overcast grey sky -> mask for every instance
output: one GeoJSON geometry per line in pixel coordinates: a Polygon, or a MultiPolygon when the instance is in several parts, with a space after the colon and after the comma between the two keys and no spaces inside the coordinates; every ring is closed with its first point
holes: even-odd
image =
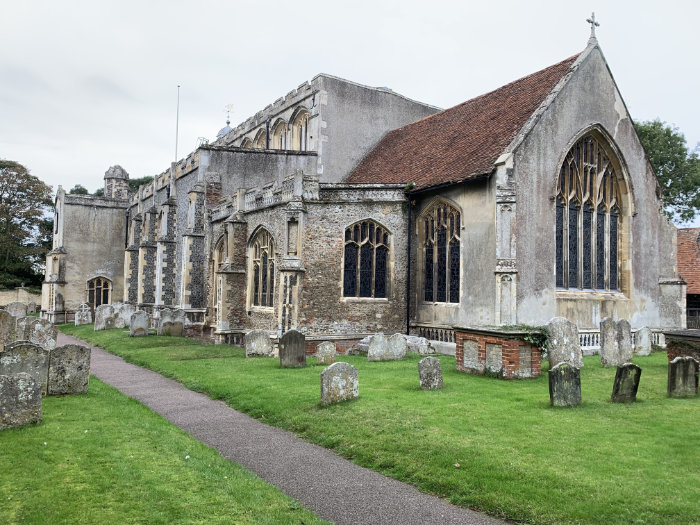
{"type": "Polygon", "coordinates": [[[177,87],[180,83],[179,157],[195,149],[199,137],[213,138],[225,122],[225,105],[233,104],[232,127],[322,71],[370,86],[387,86],[408,97],[447,108],[582,51],[591,32],[586,20],[594,10],[600,25],[596,35],[634,120],[661,119],[678,126],[692,147],[700,141],[700,1],[601,1],[583,2],[498,0],[493,2],[384,0],[342,2],[222,1],[154,1],[0,0],[3,29],[0,33],[0,158],[17,160],[53,187],[81,184],[91,191],[102,186],[104,173],[110,165],[121,164],[133,178],[160,173],[174,160],[177,87]]]}

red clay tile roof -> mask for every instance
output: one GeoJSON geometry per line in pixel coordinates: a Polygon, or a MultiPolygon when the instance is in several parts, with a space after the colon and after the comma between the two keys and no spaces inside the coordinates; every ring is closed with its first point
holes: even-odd
{"type": "Polygon", "coordinates": [[[677,230],[677,251],[678,271],[687,284],[687,294],[700,294],[700,228],[686,228],[677,230]]]}
{"type": "Polygon", "coordinates": [[[567,72],[579,55],[575,55],[561,62],[490,92],[401,128],[389,132],[349,175],[345,182],[356,183],[415,183],[415,188],[420,189],[469,179],[492,172],[494,163],[523,127],[534,112],[567,72]]]}

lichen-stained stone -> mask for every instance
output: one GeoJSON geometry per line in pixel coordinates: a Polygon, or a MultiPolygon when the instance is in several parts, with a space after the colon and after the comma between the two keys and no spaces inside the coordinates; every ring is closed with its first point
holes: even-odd
{"type": "Polygon", "coordinates": [[[115,328],[114,317],[115,315],[113,306],[108,304],[104,304],[96,307],[95,313],[94,330],[99,331],[107,329],[115,328]]]}
{"type": "Polygon", "coordinates": [[[485,371],[501,376],[503,373],[503,346],[500,344],[486,343],[485,348],[485,371]]]}
{"type": "Polygon", "coordinates": [[[572,366],[567,363],[563,362],[549,370],[549,384],[550,402],[552,406],[563,407],[577,406],[581,404],[581,394],[580,369],[572,366]]]}
{"type": "Polygon", "coordinates": [[[621,402],[623,403],[636,401],[636,397],[638,389],[641,373],[641,368],[633,363],[625,363],[617,367],[611,398],[611,402],[621,402]]]}
{"type": "Polygon", "coordinates": [[[620,364],[617,331],[617,326],[615,322],[612,318],[606,317],[600,323],[600,353],[602,366],[607,367],[616,366],[620,364]]]}
{"type": "Polygon", "coordinates": [[[92,323],[92,312],[90,307],[87,303],[82,303],[79,307],[75,314],[74,323],[75,326],[79,326],[92,323]]]}
{"type": "Polygon", "coordinates": [[[344,362],[336,362],[324,370],[321,374],[321,405],[327,405],[337,403],[359,397],[359,389],[358,370],[353,366],[344,362]]]}
{"type": "Polygon", "coordinates": [[[58,329],[49,321],[44,319],[32,317],[24,317],[16,320],[17,336],[18,340],[22,340],[29,341],[50,350],[55,348],[57,339],[58,329]]]}
{"type": "Polygon", "coordinates": [[[668,381],[667,392],[668,396],[677,398],[684,397],[692,397],[698,395],[698,380],[699,376],[700,362],[689,356],[679,356],[672,360],[668,365],[668,381]]]}
{"type": "Polygon", "coordinates": [[[42,395],[46,395],[47,391],[48,370],[49,362],[49,350],[31,342],[27,341],[17,341],[5,346],[4,350],[0,352],[0,374],[5,375],[10,375],[23,372],[29,374],[40,386],[42,395]]]}
{"type": "Polygon", "coordinates": [[[636,331],[635,337],[634,354],[641,356],[647,356],[651,354],[652,340],[652,332],[650,328],[646,327],[643,327],[636,331]]]}
{"type": "Polygon", "coordinates": [[[8,344],[9,344],[16,340],[16,319],[10,314],[4,310],[0,310],[0,351],[8,344]]]}
{"type": "Polygon", "coordinates": [[[421,388],[425,390],[434,390],[443,388],[443,381],[440,360],[434,357],[426,357],[418,363],[418,369],[421,388]]]}
{"type": "Polygon", "coordinates": [[[17,302],[12,302],[4,307],[7,312],[14,317],[17,318],[25,317],[28,312],[28,308],[25,303],[17,302]]]}
{"type": "Polygon", "coordinates": [[[337,358],[337,354],[336,345],[330,341],[326,341],[321,343],[317,346],[316,353],[317,363],[327,365],[333,364],[337,358]]]}
{"type": "Polygon", "coordinates": [[[89,384],[91,349],[87,347],[72,344],[55,348],[49,354],[48,391],[48,395],[81,394],[88,392],[89,384]]]}
{"type": "Polygon", "coordinates": [[[279,350],[280,364],[281,368],[291,368],[306,367],[305,336],[301,333],[295,330],[289,330],[283,334],[279,342],[279,350]]]}
{"type": "Polygon", "coordinates": [[[258,356],[269,357],[273,357],[273,349],[269,334],[264,330],[253,330],[245,334],[244,344],[246,353],[246,357],[254,357],[258,356]]]}
{"type": "Polygon", "coordinates": [[[114,313],[114,328],[124,328],[128,327],[130,322],[131,316],[136,310],[136,306],[126,303],[113,303],[114,313]]]}
{"type": "Polygon", "coordinates": [[[175,309],[167,308],[160,311],[160,324],[158,330],[158,335],[167,335],[181,337],[184,335],[184,328],[186,316],[185,311],[181,309],[175,309]]]}
{"type": "Polygon", "coordinates": [[[563,317],[554,317],[549,322],[547,326],[550,334],[550,337],[547,349],[550,368],[562,363],[566,363],[577,368],[583,367],[583,358],[579,340],[578,330],[576,324],[563,317]]]}
{"type": "Polygon", "coordinates": [[[149,323],[149,317],[147,311],[138,311],[131,314],[130,323],[130,330],[129,335],[132,337],[140,337],[148,335],[149,323]]]}
{"type": "Polygon", "coordinates": [[[485,363],[479,360],[479,344],[477,341],[465,339],[463,342],[463,367],[477,371],[483,371],[485,363]]]}
{"type": "Polygon", "coordinates": [[[10,375],[0,374],[0,430],[36,423],[42,421],[42,400],[41,385],[35,381],[32,376],[23,372],[10,375]]]}
{"type": "Polygon", "coordinates": [[[368,352],[368,361],[392,361],[405,359],[407,348],[406,338],[401,333],[394,334],[388,338],[382,333],[372,336],[370,342],[368,352]]]}
{"type": "Polygon", "coordinates": [[[428,355],[436,352],[427,338],[415,336],[410,336],[402,335],[406,339],[407,347],[407,352],[413,353],[417,353],[420,355],[428,355]]]}
{"type": "Polygon", "coordinates": [[[619,361],[617,367],[625,363],[632,363],[633,355],[634,348],[632,343],[631,328],[629,323],[626,319],[621,319],[616,324],[619,356],[618,357],[619,361]]]}

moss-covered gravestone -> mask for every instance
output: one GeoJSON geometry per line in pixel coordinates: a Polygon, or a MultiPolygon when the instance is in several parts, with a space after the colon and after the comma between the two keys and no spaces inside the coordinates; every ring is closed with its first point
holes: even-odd
{"type": "Polygon", "coordinates": [[[617,367],[611,398],[611,402],[635,402],[638,389],[641,373],[641,368],[633,363],[625,363],[617,367]]]}
{"type": "Polygon", "coordinates": [[[47,395],[47,389],[48,372],[49,360],[49,350],[31,342],[27,341],[17,341],[5,346],[4,350],[0,352],[0,375],[12,375],[20,373],[28,373],[40,387],[42,395],[47,395]]]}
{"type": "Polygon", "coordinates": [[[692,357],[686,356],[679,356],[672,360],[668,365],[668,383],[667,392],[669,397],[692,397],[698,395],[698,382],[700,363],[692,357]]]}
{"type": "Polygon", "coordinates": [[[550,402],[552,406],[563,407],[571,407],[581,405],[581,394],[580,369],[572,366],[566,363],[561,363],[549,370],[549,384],[550,402]]]}
{"type": "Polygon", "coordinates": [[[88,392],[89,384],[91,349],[86,347],[72,344],[56,348],[49,353],[48,395],[82,394],[88,392]]]}
{"type": "Polygon", "coordinates": [[[22,372],[11,375],[0,375],[0,430],[26,425],[32,423],[40,422],[42,418],[42,400],[41,385],[35,381],[33,377],[26,373],[22,372]]]}
{"type": "Polygon", "coordinates": [[[289,330],[280,338],[279,345],[279,350],[280,364],[281,368],[297,368],[306,366],[305,337],[303,334],[295,330],[289,330]]]}
{"type": "Polygon", "coordinates": [[[321,374],[321,405],[327,405],[353,399],[359,397],[359,389],[358,370],[353,366],[344,362],[336,362],[324,370],[321,374]]]}

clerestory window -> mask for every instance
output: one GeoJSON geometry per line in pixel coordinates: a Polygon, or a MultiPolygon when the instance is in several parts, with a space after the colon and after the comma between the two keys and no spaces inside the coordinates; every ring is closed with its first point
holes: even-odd
{"type": "Polygon", "coordinates": [[[374,221],[370,220],[365,220],[348,227],[345,231],[343,290],[343,297],[378,298],[387,298],[389,243],[390,235],[386,229],[374,221]]]}
{"type": "Polygon", "coordinates": [[[274,242],[272,237],[267,230],[261,229],[255,236],[251,243],[251,248],[252,254],[251,261],[250,282],[252,293],[252,301],[253,306],[269,307],[273,306],[275,275],[274,250],[274,242]]]}
{"type": "Polygon", "coordinates": [[[460,290],[460,240],[461,218],[459,210],[444,201],[437,201],[422,215],[421,224],[423,231],[423,260],[424,264],[423,281],[423,300],[428,302],[459,303],[460,290]]]}
{"type": "Polygon", "coordinates": [[[556,203],[555,229],[556,257],[556,288],[571,289],[615,291],[620,290],[619,263],[622,192],[624,182],[604,144],[592,135],[586,135],[575,144],[568,153],[560,170],[556,203]]]}

